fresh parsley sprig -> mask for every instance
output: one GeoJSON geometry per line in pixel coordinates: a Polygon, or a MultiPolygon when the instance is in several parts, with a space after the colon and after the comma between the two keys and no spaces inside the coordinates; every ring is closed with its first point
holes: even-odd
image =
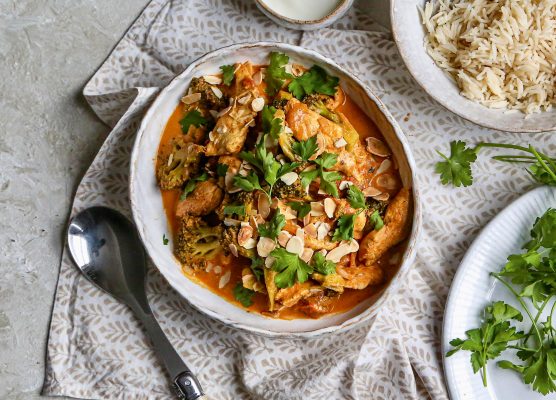
{"type": "Polygon", "coordinates": [[[267,222],[258,226],[258,231],[260,236],[265,237],[272,239],[276,239],[282,229],[286,224],[286,220],[285,215],[281,214],[279,210],[276,211],[272,218],[267,222]]]}
{"type": "Polygon", "coordinates": [[[233,80],[235,72],[235,67],[232,65],[224,65],[219,67],[222,71],[223,77],[223,82],[226,86],[230,86],[230,85],[233,80]]]}
{"type": "Polygon", "coordinates": [[[473,182],[473,178],[471,166],[476,161],[479,151],[483,148],[499,148],[515,150],[525,154],[498,155],[491,157],[498,161],[513,163],[522,163],[529,164],[528,172],[534,180],[541,184],[556,186],[556,160],[538,151],[532,146],[525,147],[511,144],[499,143],[480,143],[474,147],[468,147],[464,141],[452,141],[450,144],[450,157],[437,150],[438,153],[444,160],[437,163],[434,170],[439,174],[443,185],[451,184],[457,187],[464,186],[470,186],[473,182]]]}
{"type": "Polygon", "coordinates": [[[272,265],[272,269],[278,273],[275,277],[275,283],[278,288],[285,288],[293,286],[296,281],[300,283],[305,282],[313,271],[313,267],[304,261],[296,254],[289,252],[283,248],[277,248],[269,254],[276,259],[272,265]]]}
{"type": "Polygon", "coordinates": [[[283,128],[283,119],[276,117],[275,116],[277,109],[272,106],[264,106],[264,107],[261,113],[261,117],[263,132],[267,133],[273,140],[278,140],[279,136],[282,132],[283,128]]]}
{"type": "Polygon", "coordinates": [[[531,240],[524,244],[525,253],[510,255],[506,264],[500,272],[490,274],[496,279],[514,296],[520,307],[528,317],[530,327],[527,333],[518,332],[511,325],[512,320],[522,321],[523,317],[519,310],[500,301],[494,302],[485,309],[484,321],[480,327],[466,332],[467,339],[454,339],[450,343],[454,348],[447,353],[448,357],[461,350],[471,352],[471,362],[474,373],[481,370],[483,384],[487,386],[486,365],[488,361],[499,357],[505,349],[513,350],[522,363],[517,364],[506,360],[500,360],[497,364],[500,368],[513,370],[521,374],[524,382],[531,385],[533,389],[544,395],[556,391],[556,330],[553,326],[553,318],[556,307],[556,224],[556,209],[548,209],[535,223],[531,231],[531,240]],[[552,307],[546,319],[541,321],[544,310],[551,301],[552,307]],[[524,299],[532,300],[534,314],[524,299]]]}
{"type": "Polygon", "coordinates": [[[203,182],[207,180],[209,176],[208,176],[207,172],[203,172],[202,174],[196,177],[189,179],[187,183],[185,185],[182,193],[180,196],[180,201],[182,201],[186,199],[188,195],[194,191],[196,186],[198,182],[203,182]]]}
{"type": "Polygon", "coordinates": [[[246,288],[243,286],[242,282],[238,282],[233,291],[234,298],[238,301],[245,307],[250,307],[253,303],[252,299],[255,294],[253,290],[246,288]]]}
{"type": "Polygon", "coordinates": [[[325,169],[330,169],[337,163],[337,156],[336,154],[324,152],[317,158],[313,162],[318,166],[314,169],[306,170],[300,173],[300,175],[302,186],[306,188],[311,182],[320,177],[320,187],[324,192],[333,196],[334,197],[339,197],[338,189],[336,183],[338,180],[342,179],[342,175],[336,171],[325,171],[325,169]]]}
{"type": "Polygon", "coordinates": [[[316,65],[315,65],[300,76],[293,79],[291,83],[288,85],[288,89],[297,99],[302,100],[305,96],[317,93],[328,95],[334,95],[339,82],[339,78],[328,75],[324,69],[316,65]]]}
{"type": "Polygon", "coordinates": [[[195,109],[188,112],[179,122],[181,126],[182,133],[187,134],[189,130],[190,126],[200,127],[201,125],[207,126],[209,121],[201,115],[201,113],[195,109]]]}
{"type": "Polygon", "coordinates": [[[266,91],[269,96],[273,97],[283,87],[286,80],[294,78],[294,77],[285,70],[285,65],[287,65],[289,61],[289,57],[282,53],[274,52],[270,52],[270,61],[268,66],[266,70],[264,80],[266,84],[266,91]]]}

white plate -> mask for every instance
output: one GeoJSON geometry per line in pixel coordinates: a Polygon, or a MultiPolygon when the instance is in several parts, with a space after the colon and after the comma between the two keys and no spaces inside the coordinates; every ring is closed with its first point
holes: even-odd
{"type": "Polygon", "coordinates": [[[425,33],[418,10],[418,6],[424,7],[426,0],[391,0],[391,19],[393,35],[403,60],[410,73],[422,88],[432,97],[450,111],[462,117],[479,125],[503,131],[520,132],[533,132],[548,131],[556,129],[556,107],[550,111],[531,115],[526,120],[521,112],[507,113],[503,110],[491,109],[467,99],[459,94],[459,89],[454,81],[438,67],[426,52],[423,44],[425,33]]]}
{"type": "Polygon", "coordinates": [[[529,233],[537,217],[541,216],[548,208],[556,208],[556,189],[544,186],[535,189],[522,196],[501,212],[486,226],[471,245],[457,271],[449,293],[443,325],[442,345],[445,373],[451,400],[469,399],[469,400],[556,399],[556,394],[545,396],[533,391],[530,387],[522,382],[520,375],[511,371],[498,368],[495,362],[490,361],[487,368],[488,388],[483,387],[480,372],[474,375],[470,363],[470,353],[461,351],[449,357],[444,356],[451,348],[449,341],[455,338],[465,338],[465,331],[481,326],[481,315],[485,306],[492,300],[502,300],[519,308],[515,299],[502,285],[489,275],[492,272],[499,272],[504,265],[508,255],[521,252],[521,247],[530,237],[529,233]]]}
{"type": "Polygon", "coordinates": [[[328,333],[347,328],[373,317],[377,312],[389,293],[396,290],[404,273],[411,265],[414,258],[421,215],[418,194],[414,177],[415,165],[407,140],[397,123],[379,99],[358,79],[330,60],[313,51],[292,45],[266,42],[248,44],[237,44],[211,52],[192,63],[189,67],[162,90],[145,115],[138,131],[131,158],[130,191],[131,207],[135,223],[147,251],[156,266],[174,289],[200,311],[231,326],[271,336],[307,337],[328,333]],[[289,54],[291,62],[309,66],[317,64],[339,78],[343,89],[368,115],[378,126],[395,155],[404,187],[412,187],[414,204],[413,226],[403,258],[401,267],[388,286],[374,296],[363,301],[350,310],[316,319],[283,320],[268,318],[256,313],[251,313],[225,300],[216,294],[190,280],[182,273],[180,264],[172,253],[172,243],[168,246],[161,245],[163,235],[169,236],[170,229],[163,208],[161,195],[156,182],[155,163],[161,135],[170,116],[178,104],[193,77],[219,73],[219,66],[249,60],[257,64],[266,64],[271,50],[289,54]]]}

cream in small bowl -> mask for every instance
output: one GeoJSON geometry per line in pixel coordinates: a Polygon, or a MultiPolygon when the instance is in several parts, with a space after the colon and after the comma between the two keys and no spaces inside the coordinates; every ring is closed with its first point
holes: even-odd
{"type": "Polygon", "coordinates": [[[312,30],[322,28],[329,25],[344,15],[349,9],[353,3],[353,0],[255,0],[258,7],[266,16],[276,23],[285,27],[292,29],[312,30]]]}

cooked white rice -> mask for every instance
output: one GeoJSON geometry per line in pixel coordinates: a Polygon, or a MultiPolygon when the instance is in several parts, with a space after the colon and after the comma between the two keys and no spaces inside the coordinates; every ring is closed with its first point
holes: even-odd
{"type": "Polygon", "coordinates": [[[463,96],[492,108],[504,108],[521,110],[526,113],[531,113],[550,110],[556,102],[556,0],[430,0],[421,11],[422,21],[428,33],[425,38],[425,46],[428,53],[440,68],[450,73],[457,83],[463,96]]]}

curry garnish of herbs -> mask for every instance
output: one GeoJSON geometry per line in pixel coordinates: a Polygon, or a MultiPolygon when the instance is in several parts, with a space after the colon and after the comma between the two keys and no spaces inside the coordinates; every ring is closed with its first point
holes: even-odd
{"type": "Polygon", "coordinates": [[[535,221],[530,233],[531,239],[523,245],[523,252],[509,255],[506,263],[500,272],[490,274],[506,288],[515,301],[516,307],[500,301],[494,301],[485,308],[482,323],[479,327],[465,332],[466,337],[454,339],[449,344],[454,348],[446,354],[450,356],[460,351],[470,351],[470,362],[474,373],[481,372],[483,384],[487,387],[487,376],[486,369],[488,361],[498,359],[497,365],[501,368],[512,370],[520,374],[524,382],[531,385],[534,390],[544,395],[556,391],[556,345],[555,338],[556,332],[553,321],[556,303],[556,209],[549,209],[535,221]],[[516,363],[503,359],[509,356],[501,353],[507,350],[512,351],[520,361],[516,363]],[[526,322],[526,331],[518,331],[515,322],[526,322]]]}
{"type": "Polygon", "coordinates": [[[166,127],[159,148],[156,173],[166,212],[173,230],[173,251],[187,276],[240,307],[277,318],[314,318],[348,309],[379,292],[397,270],[411,223],[410,190],[403,187],[394,157],[373,123],[341,89],[339,80],[317,64],[308,68],[291,62],[286,53],[269,53],[269,65],[257,66],[248,61],[220,67],[221,73],[194,78],[166,127]]]}

